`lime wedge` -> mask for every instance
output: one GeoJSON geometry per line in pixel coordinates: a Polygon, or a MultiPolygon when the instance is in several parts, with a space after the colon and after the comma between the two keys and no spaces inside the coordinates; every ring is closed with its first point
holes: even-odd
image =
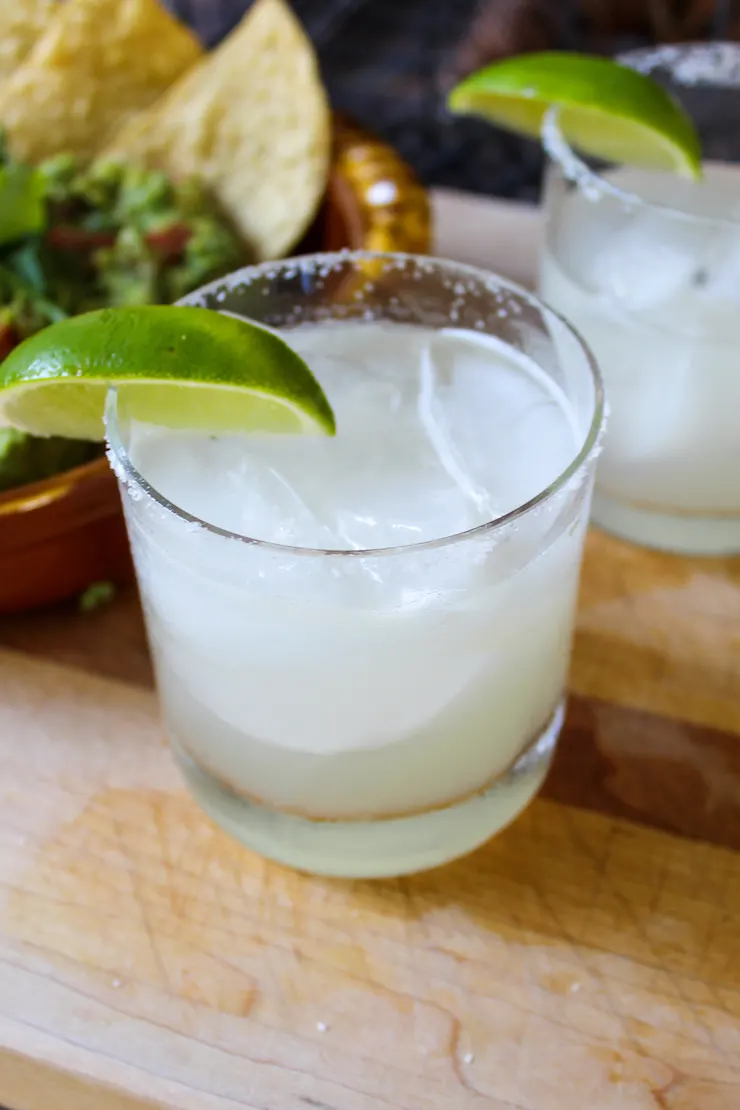
{"type": "Polygon", "coordinates": [[[171,306],[136,306],[105,309],[65,319],[42,330],[15,348],[0,366],[0,423],[40,436],[62,436],[78,439],[100,440],[104,438],[103,414],[107,389],[112,385],[119,387],[130,416],[161,426],[217,432],[254,431],[334,434],[334,416],[325,395],[303,360],[278,336],[251,322],[202,308],[171,306]]]}
{"type": "Polygon", "coordinates": [[[560,106],[559,124],[567,140],[577,149],[592,157],[654,170],[667,170],[697,179],[700,175],[701,151],[699,138],[690,117],[663,88],[650,78],[608,59],[564,52],[526,54],[505,59],[470,75],[452,90],[448,103],[452,113],[477,115],[516,133],[533,137],[540,136],[543,117],[550,106],[560,106]]]}

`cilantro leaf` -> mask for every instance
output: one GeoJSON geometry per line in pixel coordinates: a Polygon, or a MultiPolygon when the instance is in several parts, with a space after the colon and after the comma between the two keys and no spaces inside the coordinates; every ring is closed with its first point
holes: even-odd
{"type": "Polygon", "coordinates": [[[44,183],[42,178],[33,167],[19,164],[7,164],[0,167],[0,246],[43,231],[46,223],[46,209],[44,183]]]}

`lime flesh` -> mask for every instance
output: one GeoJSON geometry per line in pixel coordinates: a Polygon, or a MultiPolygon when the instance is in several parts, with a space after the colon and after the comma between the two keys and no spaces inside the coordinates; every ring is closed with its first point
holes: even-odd
{"type": "Polygon", "coordinates": [[[701,146],[691,119],[669,93],[647,76],[605,58],[562,52],[522,54],[493,64],[467,77],[451,91],[448,103],[453,113],[478,115],[506,129],[525,136],[540,137],[544,115],[554,104],[560,108],[559,124],[566,139],[584,154],[610,162],[627,164],[653,170],[669,170],[695,179],[701,175],[701,146]]]}
{"type": "Polygon", "coordinates": [[[278,336],[253,323],[202,308],[179,306],[137,306],[105,309],[70,318],[43,329],[15,348],[0,366],[0,423],[39,436],[64,436],[76,439],[103,440],[104,436],[103,412],[108,388],[117,386],[130,416],[152,424],[212,432],[251,431],[334,434],[335,424],[330,404],[305,362],[278,336]]]}

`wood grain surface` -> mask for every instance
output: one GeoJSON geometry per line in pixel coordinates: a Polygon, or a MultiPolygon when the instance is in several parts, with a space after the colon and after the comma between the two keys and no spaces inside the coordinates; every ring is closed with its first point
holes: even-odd
{"type": "Polygon", "coordinates": [[[379,883],[341,883],[302,876],[261,860],[217,832],[186,795],[161,737],[140,611],[133,591],[96,613],[81,615],[73,606],[2,621],[0,660],[0,1101],[14,1110],[151,1110],[155,1105],[198,1110],[626,1110],[738,1110],[740,1095],[740,560],[688,560],[643,552],[594,532],[588,543],[571,681],[573,695],[563,742],[544,795],[508,831],[464,861],[422,876],[379,883]]]}

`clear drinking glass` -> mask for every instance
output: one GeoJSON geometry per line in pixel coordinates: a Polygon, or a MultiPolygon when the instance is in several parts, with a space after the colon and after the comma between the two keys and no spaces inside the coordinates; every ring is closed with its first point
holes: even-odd
{"type": "Polygon", "coordinates": [[[107,415],[110,456],[119,477],[168,738],[195,798],[217,823],[257,852],[299,868],[343,877],[392,875],[435,866],[474,848],[512,820],[540,788],[560,730],[578,577],[603,411],[601,380],[590,355],[568,324],[530,295],[497,277],[463,266],[405,255],[319,255],[246,269],[191,296],[187,302],[254,319],[279,330],[307,358],[336,410],[338,437],[212,437],[150,428],[128,417],[124,394],[109,393],[107,415]]]}
{"type": "Polygon", "coordinates": [[[740,165],[740,44],[666,46],[629,53],[619,59],[664,84],[692,115],[701,136],[705,160],[703,180],[698,183],[674,175],[587,162],[575,154],[560,134],[555,110],[545,123],[545,143],[550,157],[544,199],[546,230],[539,289],[542,297],[572,321],[594,351],[604,375],[611,411],[609,431],[597,471],[592,517],[596,524],[636,542],[673,551],[714,554],[740,550],[740,165]]]}

